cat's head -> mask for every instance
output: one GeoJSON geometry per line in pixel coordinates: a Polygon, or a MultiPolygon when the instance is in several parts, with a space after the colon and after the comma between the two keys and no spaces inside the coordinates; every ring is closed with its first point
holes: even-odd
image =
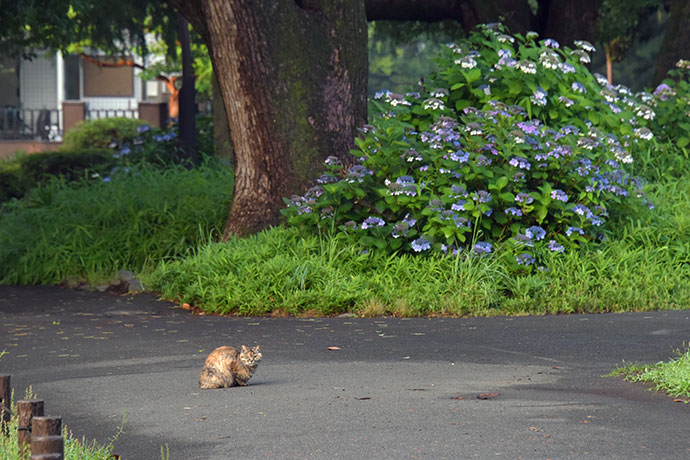
{"type": "Polygon", "coordinates": [[[241,352],[239,356],[240,360],[244,365],[249,366],[253,366],[258,365],[262,358],[262,355],[260,345],[250,348],[242,344],[241,348],[241,352]]]}

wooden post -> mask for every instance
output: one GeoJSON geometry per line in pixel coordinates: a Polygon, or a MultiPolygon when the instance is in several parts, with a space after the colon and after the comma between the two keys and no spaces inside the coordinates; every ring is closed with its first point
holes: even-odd
{"type": "Polygon", "coordinates": [[[17,402],[18,424],[18,430],[17,437],[20,456],[30,447],[31,441],[32,421],[33,417],[44,416],[44,400],[21,400],[17,402]]]}
{"type": "Polygon", "coordinates": [[[7,424],[9,423],[11,416],[11,398],[10,379],[10,375],[0,375],[0,432],[5,435],[9,434],[7,424]]]}
{"type": "Polygon", "coordinates": [[[61,418],[55,417],[34,417],[32,423],[31,450],[30,460],[64,460],[64,441],[62,437],[62,433],[61,418]]]}

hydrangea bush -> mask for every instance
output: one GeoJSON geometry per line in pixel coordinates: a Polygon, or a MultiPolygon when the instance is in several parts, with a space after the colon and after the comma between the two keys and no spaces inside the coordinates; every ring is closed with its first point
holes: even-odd
{"type": "Polygon", "coordinates": [[[553,40],[538,40],[536,34],[509,35],[501,25],[482,26],[461,43],[447,45],[439,58],[439,71],[415,91],[403,95],[382,91],[375,96],[376,112],[358,140],[353,164],[343,164],[334,156],[326,160],[327,171],[305,195],[286,198],[288,223],[308,229],[335,228],[348,233],[362,245],[392,252],[491,253],[499,243],[506,247],[515,266],[531,267],[547,253],[558,253],[601,236],[611,209],[625,200],[636,198],[646,202],[641,181],[628,173],[636,152],[654,136],[648,126],[654,118],[654,109],[623,87],[613,87],[600,76],[592,75],[585,66],[594,47],[585,42],[576,42],[576,49],[562,48],[553,40]]]}

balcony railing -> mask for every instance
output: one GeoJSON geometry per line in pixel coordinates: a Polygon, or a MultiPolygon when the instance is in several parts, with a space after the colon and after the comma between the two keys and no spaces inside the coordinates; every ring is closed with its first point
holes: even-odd
{"type": "Polygon", "coordinates": [[[55,109],[51,110],[47,109],[22,109],[10,106],[4,106],[0,108],[0,139],[40,140],[49,141],[60,141],[62,138],[62,114],[60,110],[55,109]]]}

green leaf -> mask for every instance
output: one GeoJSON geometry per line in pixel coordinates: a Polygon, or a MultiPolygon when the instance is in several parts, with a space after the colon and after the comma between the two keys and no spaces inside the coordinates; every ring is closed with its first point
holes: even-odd
{"type": "Polygon", "coordinates": [[[481,69],[480,69],[476,67],[467,72],[463,72],[464,75],[468,82],[469,83],[470,83],[477,80],[481,77],[481,69]]]}
{"type": "Polygon", "coordinates": [[[690,143],[690,139],[687,137],[683,136],[679,138],[677,142],[677,146],[680,148],[684,148],[685,147],[690,143]]]}

